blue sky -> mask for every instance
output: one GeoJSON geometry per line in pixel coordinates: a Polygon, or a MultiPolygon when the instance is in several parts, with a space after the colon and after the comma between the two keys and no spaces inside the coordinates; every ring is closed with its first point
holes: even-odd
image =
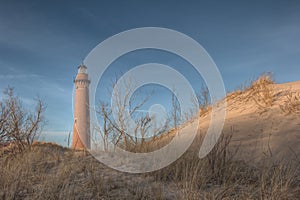
{"type": "MultiPolygon", "coordinates": [[[[149,26],[170,28],[181,32],[191,37],[197,41],[206,49],[217,65],[223,77],[226,89],[229,91],[264,72],[273,72],[277,82],[286,82],[299,80],[300,70],[300,36],[300,4],[298,0],[273,1],[160,1],[151,1],[9,1],[0,1],[0,88],[1,92],[9,85],[15,87],[16,92],[27,106],[34,104],[33,99],[37,94],[44,100],[47,106],[46,116],[48,123],[44,130],[52,138],[57,135],[61,135],[65,138],[67,132],[72,129],[72,99],[73,79],[76,74],[77,67],[91,50],[102,41],[115,34],[133,28],[149,26]]],[[[178,66],[183,62],[178,59],[168,55],[163,56],[159,55],[155,61],[160,61],[166,64],[178,66]]],[[[125,59],[120,59],[116,65],[123,65],[129,68],[135,63],[142,64],[140,60],[130,55],[125,59]]],[[[193,79],[193,72],[180,67],[195,82],[197,78],[193,79]]],[[[149,52],[144,52],[144,62],[153,61],[147,57],[149,52]]],[[[158,54],[151,51],[149,55],[158,54]]]]}

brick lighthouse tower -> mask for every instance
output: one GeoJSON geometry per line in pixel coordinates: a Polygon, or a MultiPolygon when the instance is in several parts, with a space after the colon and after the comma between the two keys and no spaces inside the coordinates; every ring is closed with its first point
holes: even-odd
{"type": "Polygon", "coordinates": [[[78,68],[78,72],[76,77],[74,81],[75,87],[75,91],[74,114],[74,126],[73,131],[72,148],[75,149],[90,149],[90,122],[89,99],[89,88],[90,80],[88,79],[87,68],[87,67],[82,64],[78,68]]]}

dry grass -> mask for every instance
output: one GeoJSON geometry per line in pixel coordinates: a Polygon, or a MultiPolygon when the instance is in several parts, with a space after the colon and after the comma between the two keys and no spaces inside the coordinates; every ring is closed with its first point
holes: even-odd
{"type": "Polygon", "coordinates": [[[300,114],[300,92],[291,92],[286,95],[283,105],[280,105],[281,110],[287,115],[292,114],[300,114]]]}
{"type": "MultiPolygon", "coordinates": [[[[157,181],[176,183],[180,191],[178,199],[275,199],[298,199],[299,191],[300,179],[297,162],[290,163],[284,162],[273,162],[271,157],[267,158],[264,162],[253,165],[234,158],[238,149],[229,148],[231,138],[231,134],[226,136],[222,136],[213,150],[207,157],[201,160],[197,156],[197,148],[190,149],[184,156],[171,165],[157,172],[153,173],[157,181]]],[[[196,144],[200,144],[201,138],[198,138],[196,144]]]]}
{"type": "Polygon", "coordinates": [[[265,109],[273,106],[274,104],[274,90],[273,86],[274,82],[271,76],[267,74],[262,76],[252,83],[252,84],[250,88],[249,97],[250,95],[259,107],[261,109],[265,109]]]}
{"type": "Polygon", "coordinates": [[[274,85],[275,83],[270,73],[266,73],[260,76],[256,79],[257,80],[251,81],[249,85],[246,84],[241,86],[241,89],[239,89],[227,95],[226,98],[227,101],[231,101],[233,104],[238,103],[251,104],[252,102],[256,105],[257,109],[261,114],[265,112],[269,109],[274,105],[275,99],[274,85]]]}
{"type": "Polygon", "coordinates": [[[89,155],[81,151],[76,152],[56,145],[48,144],[36,145],[32,150],[21,153],[15,156],[6,155],[1,157],[0,186],[0,199],[163,199],[162,188],[159,183],[154,182],[144,178],[139,175],[130,175],[117,172],[104,166],[99,163],[89,155]]]}
{"type": "Polygon", "coordinates": [[[0,199],[7,199],[276,199],[298,199],[300,180],[298,168],[299,163],[273,162],[271,158],[254,166],[234,158],[236,150],[228,148],[231,137],[223,135],[212,152],[205,158],[201,160],[197,157],[198,145],[203,139],[199,136],[190,149],[178,160],[169,166],[158,171],[146,174],[134,175],[118,172],[108,168],[99,163],[86,152],[74,151],[51,144],[43,144],[35,145],[32,149],[15,156],[2,156],[0,161],[2,168],[0,172],[0,199]]]}

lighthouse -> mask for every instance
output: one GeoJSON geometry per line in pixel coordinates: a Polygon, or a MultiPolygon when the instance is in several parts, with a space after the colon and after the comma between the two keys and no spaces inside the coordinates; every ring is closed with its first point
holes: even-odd
{"type": "Polygon", "coordinates": [[[86,66],[82,64],[78,68],[78,72],[74,81],[75,87],[74,113],[74,124],[73,129],[72,148],[75,149],[90,149],[90,122],[89,99],[89,88],[90,80],[88,79],[87,68],[86,66]]]}

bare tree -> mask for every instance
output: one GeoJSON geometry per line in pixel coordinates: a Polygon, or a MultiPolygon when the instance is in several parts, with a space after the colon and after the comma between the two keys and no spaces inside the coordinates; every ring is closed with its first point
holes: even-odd
{"type": "Polygon", "coordinates": [[[2,103],[4,102],[0,102],[0,141],[4,143],[9,139],[7,134],[5,130],[5,127],[8,116],[8,110],[6,109],[4,104],[2,103]]]}
{"type": "Polygon", "coordinates": [[[125,149],[129,148],[131,144],[135,144],[137,142],[137,138],[134,136],[137,130],[141,131],[138,127],[145,129],[149,122],[149,118],[145,116],[134,122],[139,122],[138,126],[134,127],[130,126],[130,120],[136,113],[140,112],[139,110],[146,102],[149,98],[149,95],[141,99],[138,99],[139,92],[133,93],[134,80],[132,79],[125,80],[123,86],[122,91],[117,91],[115,87],[117,83],[117,79],[113,81],[112,86],[115,89],[114,94],[113,103],[114,109],[111,108],[111,106],[103,101],[100,101],[96,110],[96,112],[100,115],[101,119],[102,126],[95,129],[100,133],[104,145],[106,150],[109,139],[116,145],[124,145],[125,149]]]}
{"type": "Polygon", "coordinates": [[[172,104],[172,113],[171,113],[173,120],[173,125],[176,130],[178,126],[178,125],[180,122],[180,106],[178,101],[176,97],[176,93],[175,89],[173,89],[172,94],[171,100],[172,104]]]}
{"type": "Polygon", "coordinates": [[[135,133],[135,144],[138,145],[139,141],[141,147],[143,146],[145,142],[145,138],[147,137],[148,130],[149,130],[151,126],[151,122],[153,119],[148,114],[142,114],[139,118],[135,120],[136,125],[134,133],[135,133]]]}
{"type": "Polygon", "coordinates": [[[111,110],[108,103],[103,102],[105,101],[100,101],[98,105],[98,108],[97,113],[99,114],[103,121],[102,122],[102,126],[101,128],[97,126],[96,125],[95,129],[100,135],[103,142],[104,150],[107,151],[109,147],[109,138],[113,130],[112,121],[110,118],[111,116],[111,110]]]}
{"type": "Polygon", "coordinates": [[[0,118],[0,124],[1,142],[5,143],[9,142],[13,142],[15,144],[19,151],[21,151],[28,147],[30,147],[34,140],[36,140],[41,132],[42,128],[44,124],[44,120],[43,113],[45,108],[42,101],[39,99],[37,99],[37,104],[33,112],[27,112],[24,108],[21,101],[18,97],[14,95],[14,91],[13,88],[7,88],[4,93],[5,97],[6,96],[0,104],[1,108],[0,118]]]}
{"type": "Polygon", "coordinates": [[[201,87],[200,93],[197,94],[197,98],[199,103],[200,113],[200,115],[202,115],[208,110],[210,103],[209,91],[207,87],[207,86],[202,84],[201,87]]]}

